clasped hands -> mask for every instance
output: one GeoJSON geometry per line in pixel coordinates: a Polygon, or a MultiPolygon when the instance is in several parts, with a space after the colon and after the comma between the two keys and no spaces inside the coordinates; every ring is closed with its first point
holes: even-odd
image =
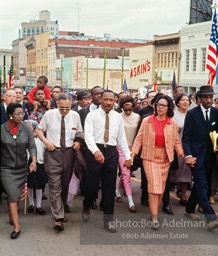
{"type": "Polygon", "coordinates": [[[193,167],[195,166],[197,159],[198,158],[190,156],[186,158],[185,157],[185,162],[188,166],[193,167]]]}

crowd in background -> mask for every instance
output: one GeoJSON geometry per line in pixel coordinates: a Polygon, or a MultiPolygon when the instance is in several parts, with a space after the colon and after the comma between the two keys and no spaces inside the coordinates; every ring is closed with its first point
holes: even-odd
{"type": "Polygon", "coordinates": [[[64,224],[67,220],[65,213],[71,212],[73,197],[79,193],[84,197],[82,212],[83,220],[87,222],[90,217],[90,209],[95,209],[99,206],[103,211],[104,228],[110,232],[116,232],[116,228],[113,224],[114,208],[114,202],[122,203],[122,190],[128,198],[128,211],[133,213],[137,212],[131,186],[131,177],[140,167],[141,175],[141,204],[150,208],[152,228],[158,231],[159,225],[158,210],[162,202],[162,211],[167,214],[174,215],[173,210],[170,205],[170,190],[177,189],[176,194],[180,199],[179,204],[185,208],[186,217],[196,220],[201,220],[200,216],[195,213],[195,208],[198,204],[198,211],[204,213],[209,229],[218,227],[217,217],[211,205],[216,203],[215,197],[218,185],[218,153],[214,152],[210,132],[218,133],[218,95],[214,95],[212,87],[204,86],[194,95],[187,95],[183,86],[177,86],[173,92],[173,98],[168,96],[166,90],[148,91],[144,99],[133,98],[129,93],[122,92],[118,94],[110,90],[105,90],[99,86],[95,86],[89,92],[81,88],[76,94],[65,92],[61,86],[54,86],[51,91],[47,86],[47,77],[42,76],[37,79],[37,85],[26,96],[22,87],[16,86],[5,91],[2,97],[1,112],[1,171],[0,196],[2,201],[2,192],[7,195],[9,210],[9,220],[14,228],[10,238],[15,239],[20,235],[21,230],[18,219],[19,200],[26,178],[28,187],[28,213],[46,214],[42,204],[46,183],[49,187],[49,196],[52,214],[55,220],[53,228],[59,231],[64,230],[64,224]],[[191,190],[191,196],[187,198],[187,190],[191,190]]]}

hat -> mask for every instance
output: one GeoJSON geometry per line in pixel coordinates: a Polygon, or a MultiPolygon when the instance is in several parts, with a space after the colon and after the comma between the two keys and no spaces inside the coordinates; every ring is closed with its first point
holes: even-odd
{"type": "Polygon", "coordinates": [[[80,99],[86,98],[91,96],[92,95],[85,90],[81,90],[77,92],[77,100],[82,100],[80,99]]]}
{"type": "Polygon", "coordinates": [[[161,93],[157,93],[151,101],[152,106],[156,101],[158,98],[159,97],[165,94],[161,93]]]}
{"type": "Polygon", "coordinates": [[[204,85],[206,86],[201,86],[199,92],[198,90],[198,95],[213,95],[214,94],[213,87],[208,85],[204,85]]]}

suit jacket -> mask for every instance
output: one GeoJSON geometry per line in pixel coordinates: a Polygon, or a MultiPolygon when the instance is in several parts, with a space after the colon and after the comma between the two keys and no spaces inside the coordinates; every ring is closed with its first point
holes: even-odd
{"type": "Polygon", "coordinates": [[[206,153],[213,154],[212,142],[209,135],[210,131],[214,131],[218,132],[218,110],[213,107],[211,107],[209,125],[207,126],[203,113],[200,106],[197,107],[192,109],[187,112],[184,125],[182,140],[184,151],[186,156],[191,155],[198,158],[199,161],[200,159],[204,161],[206,153]]]}
{"type": "Polygon", "coordinates": [[[7,122],[2,125],[1,126],[1,166],[8,167],[22,167],[26,165],[27,165],[27,148],[31,157],[36,155],[36,147],[33,135],[31,129],[26,125],[22,123],[19,126],[16,139],[13,138],[13,134],[7,122]]]}
{"type": "Polygon", "coordinates": [[[8,119],[7,114],[5,110],[4,104],[2,104],[1,107],[1,125],[7,122],[8,119]]]}
{"type": "Polygon", "coordinates": [[[79,110],[78,112],[80,116],[81,122],[81,124],[84,131],[84,125],[87,114],[90,112],[90,105],[88,105],[88,106],[84,108],[79,110]]]}
{"type": "MultiPolygon", "coordinates": [[[[155,132],[153,126],[154,115],[152,115],[145,118],[144,118],[138,133],[136,137],[132,148],[132,152],[135,154],[138,154],[141,148],[141,158],[147,160],[153,161],[154,160],[155,148],[155,132]]],[[[167,122],[164,128],[164,132],[165,146],[168,158],[170,162],[172,162],[174,158],[174,148],[179,156],[183,154],[183,150],[181,142],[179,137],[178,128],[176,121],[172,118],[170,118],[167,122]]]]}

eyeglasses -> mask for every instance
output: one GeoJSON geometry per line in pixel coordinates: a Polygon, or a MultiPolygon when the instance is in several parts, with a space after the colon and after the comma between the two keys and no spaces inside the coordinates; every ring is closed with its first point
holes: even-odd
{"type": "Polygon", "coordinates": [[[23,113],[14,113],[14,115],[19,116],[24,116],[26,114],[22,112],[23,113]]]}
{"type": "Polygon", "coordinates": [[[62,93],[59,91],[54,91],[51,93],[62,93]]]}
{"type": "Polygon", "coordinates": [[[127,110],[123,109],[125,113],[126,112],[132,112],[132,109],[125,109],[127,110]]]}
{"type": "Polygon", "coordinates": [[[59,107],[59,110],[62,111],[66,110],[67,111],[71,110],[71,108],[69,107],[59,107]]]}
{"type": "Polygon", "coordinates": [[[7,96],[10,98],[16,98],[16,96],[14,95],[7,95],[6,93],[6,97],[7,96]]]}
{"type": "Polygon", "coordinates": [[[21,92],[16,92],[16,94],[24,94],[21,92]]]}
{"type": "Polygon", "coordinates": [[[168,105],[159,103],[156,103],[156,105],[158,108],[162,107],[163,108],[168,107],[168,105]]]}

